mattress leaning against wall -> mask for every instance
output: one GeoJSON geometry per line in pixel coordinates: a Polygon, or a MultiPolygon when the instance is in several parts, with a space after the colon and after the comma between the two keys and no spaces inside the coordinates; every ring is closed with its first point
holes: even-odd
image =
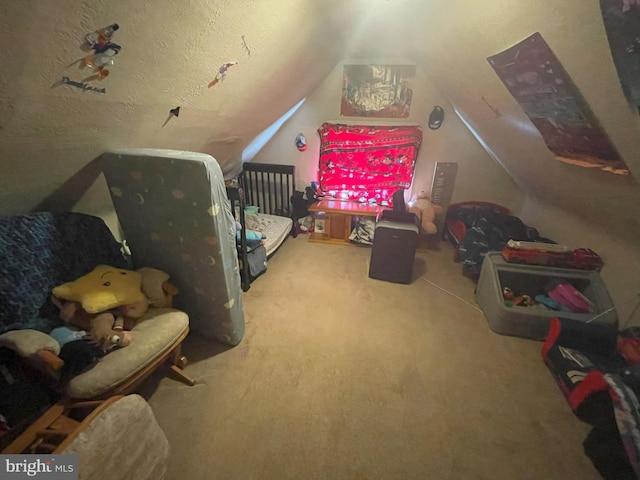
{"type": "Polygon", "coordinates": [[[202,336],[232,345],[238,344],[244,335],[244,314],[238,262],[235,244],[235,222],[227,196],[222,172],[218,163],[209,155],[201,153],[154,149],[123,149],[106,152],[102,156],[103,169],[114,206],[131,253],[135,269],[145,266],[161,269],[170,275],[170,280],[179,290],[173,305],[189,314],[191,328],[202,336]]]}

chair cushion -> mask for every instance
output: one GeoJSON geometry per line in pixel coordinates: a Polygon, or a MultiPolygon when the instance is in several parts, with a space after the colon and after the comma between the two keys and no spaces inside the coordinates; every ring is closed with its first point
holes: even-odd
{"type": "Polygon", "coordinates": [[[60,454],[79,454],[79,478],[95,480],[119,479],[154,480],[164,478],[168,463],[170,449],[169,444],[150,407],[144,399],[138,395],[128,395],[117,401],[95,417],[60,454]]]}
{"type": "Polygon", "coordinates": [[[152,308],[138,322],[131,332],[132,340],[129,346],[110,352],[89,370],[72,378],[66,388],[66,393],[73,398],[83,399],[95,397],[113,388],[151,363],[185,332],[189,325],[189,318],[184,312],[173,309],[160,309],[152,308]]]}

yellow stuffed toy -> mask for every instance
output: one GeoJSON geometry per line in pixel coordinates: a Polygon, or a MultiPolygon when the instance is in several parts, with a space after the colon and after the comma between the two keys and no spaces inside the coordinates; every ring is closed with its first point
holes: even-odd
{"type": "Polygon", "coordinates": [[[159,307],[172,307],[172,296],[177,294],[177,289],[168,282],[169,275],[159,270],[147,267],[134,271],[99,264],[92,272],[71,282],[53,288],[52,302],[60,308],[60,317],[67,323],[89,332],[90,339],[105,351],[115,346],[127,346],[131,340],[131,334],[127,332],[134,327],[136,321],[146,313],[150,306],[159,307]]]}
{"type": "Polygon", "coordinates": [[[124,305],[143,301],[147,299],[141,289],[142,281],[142,275],[138,272],[118,268],[105,265],[99,265],[93,271],[82,277],[54,288],[53,293],[56,297],[80,303],[83,309],[90,314],[95,314],[124,305]]]}
{"type": "Polygon", "coordinates": [[[437,233],[437,227],[434,221],[437,215],[443,211],[442,206],[434,205],[431,201],[430,197],[426,192],[422,191],[412,201],[408,202],[408,211],[415,214],[419,218],[422,231],[428,234],[433,234],[437,233]]]}
{"type": "Polygon", "coordinates": [[[116,346],[127,346],[131,340],[130,334],[124,331],[124,317],[118,309],[126,305],[141,305],[135,309],[140,316],[144,315],[148,307],[148,300],[141,289],[142,281],[142,275],[138,272],[105,265],[99,265],[90,273],[71,282],[53,288],[52,302],[60,308],[60,317],[69,324],[87,331],[90,339],[105,351],[116,346]]]}

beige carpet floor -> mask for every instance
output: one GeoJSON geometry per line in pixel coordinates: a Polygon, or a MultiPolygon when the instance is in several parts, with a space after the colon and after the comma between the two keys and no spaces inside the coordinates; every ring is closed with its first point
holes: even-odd
{"type": "Polygon", "coordinates": [[[302,236],[288,239],[269,262],[268,271],[244,294],[246,337],[236,348],[225,348],[190,335],[184,347],[190,362],[186,370],[200,382],[191,388],[169,378],[153,377],[142,387],[172,447],[168,480],[267,479],[506,479],[511,480],[600,479],[581,447],[589,427],[576,420],[540,357],[541,342],[494,334],[474,301],[474,283],[461,275],[461,266],[452,262],[453,249],[446,243],[416,257],[413,282],[407,286],[368,278],[369,248],[312,244],[302,236]]]}

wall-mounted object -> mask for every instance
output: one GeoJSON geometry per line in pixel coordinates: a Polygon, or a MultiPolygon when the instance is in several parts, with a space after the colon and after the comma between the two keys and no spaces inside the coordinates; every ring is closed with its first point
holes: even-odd
{"type": "Polygon", "coordinates": [[[232,66],[236,65],[239,62],[235,61],[233,61],[224,64],[220,66],[217,74],[215,78],[208,84],[208,88],[210,88],[217,84],[218,82],[222,81],[226,78],[227,70],[232,66]]]}
{"type": "Polygon", "coordinates": [[[441,127],[444,119],[444,112],[443,108],[439,106],[435,106],[429,116],[428,125],[430,129],[435,130],[441,127]]]}
{"type": "Polygon", "coordinates": [[[392,118],[408,118],[413,92],[409,81],[415,76],[416,69],[414,65],[344,65],[341,106],[341,116],[392,118]]]}
{"type": "Polygon", "coordinates": [[[640,0],[624,0],[621,4],[620,0],[600,0],[600,6],[611,52],[623,92],[629,103],[637,109],[640,109],[640,0]]]}
{"type": "Polygon", "coordinates": [[[300,133],[296,136],[295,143],[296,146],[299,151],[303,151],[307,150],[307,145],[305,136],[301,133],[300,133]]]}
{"type": "Polygon", "coordinates": [[[105,79],[111,72],[106,68],[114,64],[113,58],[121,51],[121,46],[111,42],[114,33],[119,29],[119,25],[115,23],[108,26],[85,35],[84,42],[80,45],[80,49],[91,53],[67,66],[79,64],[80,69],[87,68],[91,69],[91,74],[82,79],[82,82],[71,81],[66,75],[59,83],[68,84],[86,90],[98,91],[101,93],[106,93],[105,89],[99,89],[86,84],[86,82],[105,79]]]}
{"type": "Polygon", "coordinates": [[[617,174],[629,174],[628,168],[573,81],[540,33],[535,33],[514,46],[487,59],[508,90],[540,133],[547,147],[560,161],[585,167],[594,167],[617,174]]]}
{"type": "Polygon", "coordinates": [[[409,188],[412,182],[415,164],[423,136],[421,127],[412,125],[403,126],[399,125],[351,125],[324,123],[318,130],[320,141],[318,177],[321,191],[325,196],[340,200],[353,200],[363,203],[375,203],[386,206],[393,206],[392,195],[399,188],[409,188]]]}
{"type": "Polygon", "coordinates": [[[83,82],[72,81],[69,77],[63,76],[57,83],[57,85],[63,84],[70,85],[83,90],[88,91],[93,91],[99,93],[106,93],[106,88],[98,88],[83,82]]]}
{"type": "Polygon", "coordinates": [[[87,34],[85,36],[85,43],[80,47],[84,50],[93,50],[97,52],[101,51],[110,41],[113,35],[119,28],[119,24],[115,23],[108,26],[87,34]]]}
{"type": "Polygon", "coordinates": [[[169,114],[162,126],[163,127],[174,117],[179,117],[180,112],[180,108],[179,106],[172,109],[170,109],[169,114]]]}

